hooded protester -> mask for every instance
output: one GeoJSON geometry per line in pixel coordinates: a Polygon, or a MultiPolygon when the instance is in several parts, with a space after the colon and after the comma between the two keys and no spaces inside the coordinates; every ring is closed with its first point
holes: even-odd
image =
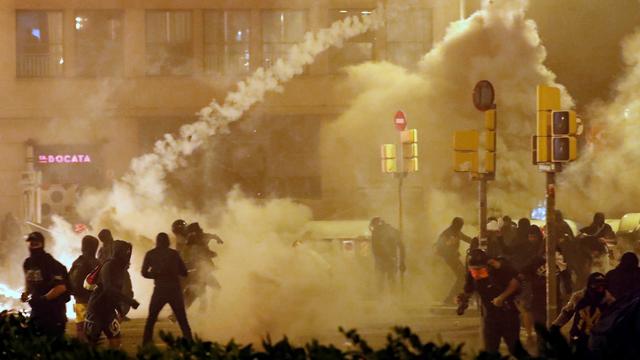
{"type": "Polygon", "coordinates": [[[149,279],[153,279],[155,285],[149,308],[149,312],[144,331],[143,344],[147,344],[152,342],[154,326],[157,320],[158,315],[165,304],[169,304],[180,326],[184,338],[191,340],[192,336],[191,331],[186,314],[184,301],[180,285],[180,277],[184,278],[187,277],[187,269],[183,261],[177,251],[170,248],[170,243],[169,236],[165,233],[159,233],[156,238],[156,247],[146,253],[142,267],[142,276],[149,279]]]}
{"type": "MultiPolygon", "coordinates": [[[[211,239],[216,239],[217,244],[223,244],[222,240],[216,235],[205,233],[198,223],[197,222],[187,225],[185,230],[187,238],[184,261],[190,275],[186,280],[184,290],[186,308],[189,308],[196,300],[206,293],[207,286],[218,290],[221,286],[213,274],[215,267],[213,260],[218,254],[209,248],[209,243],[211,239]]],[[[201,306],[204,308],[207,304],[201,300],[201,306]]]]}
{"type": "Polygon", "coordinates": [[[534,323],[544,323],[545,319],[546,303],[546,262],[544,256],[544,244],[543,233],[537,225],[530,225],[527,243],[520,246],[519,251],[526,254],[529,253],[529,258],[524,265],[519,267],[519,279],[521,283],[522,290],[518,298],[518,304],[522,317],[523,326],[527,334],[527,342],[532,344],[534,323]]]}
{"type": "Polygon", "coordinates": [[[605,216],[602,212],[598,212],[594,214],[592,223],[588,226],[580,230],[580,232],[586,235],[595,237],[599,239],[615,239],[615,233],[612,229],[610,225],[605,223],[605,216]]]}
{"type": "Polygon", "coordinates": [[[185,250],[187,242],[187,234],[186,229],[187,225],[186,221],[180,219],[176,219],[172,224],[171,228],[173,233],[175,237],[176,249],[182,258],[185,256],[185,250]]]}
{"type": "Polygon", "coordinates": [[[617,299],[621,299],[630,294],[634,294],[640,291],[640,271],[638,258],[636,254],[631,252],[626,252],[621,258],[620,263],[617,267],[606,274],[606,278],[608,282],[608,291],[617,299]]]}
{"type": "Polygon", "coordinates": [[[445,304],[453,304],[456,297],[463,287],[465,280],[465,267],[460,258],[459,248],[461,240],[471,245],[471,238],[463,233],[462,229],[464,225],[464,220],[459,217],[455,217],[452,221],[449,227],[440,234],[436,242],[435,247],[436,254],[443,258],[445,262],[453,272],[455,279],[456,279],[447,296],[444,301],[445,304]]]}
{"type": "Polygon", "coordinates": [[[505,215],[502,219],[502,225],[500,231],[503,237],[505,245],[509,247],[514,245],[516,236],[517,230],[517,224],[514,223],[510,216],[505,215]]]}
{"type": "Polygon", "coordinates": [[[28,243],[30,255],[23,263],[23,269],[25,277],[25,290],[20,298],[24,302],[28,302],[32,310],[31,317],[38,330],[49,336],[60,337],[64,335],[67,318],[66,315],[65,304],[69,300],[67,268],[44,251],[45,237],[39,232],[31,232],[26,239],[28,243]]]}
{"type": "Polygon", "coordinates": [[[114,240],[111,231],[108,229],[102,229],[98,234],[98,239],[103,243],[99,250],[98,255],[98,259],[101,264],[104,264],[107,260],[111,258],[113,251],[113,246],[114,240]]]}
{"type": "Polygon", "coordinates": [[[375,269],[378,276],[378,288],[380,292],[383,289],[386,282],[391,290],[395,286],[398,270],[404,272],[404,253],[405,249],[400,237],[399,231],[378,217],[373,217],[370,222],[369,228],[371,232],[371,247],[373,255],[375,269]]]}
{"type": "Polygon", "coordinates": [[[83,236],[81,249],[83,253],[73,263],[69,272],[69,276],[71,288],[71,293],[75,299],[74,310],[76,314],[76,333],[78,338],[82,340],[86,340],[84,329],[87,308],[91,292],[85,289],[83,285],[87,275],[98,266],[99,262],[96,256],[99,244],[98,239],[91,235],[83,236]]]}
{"type": "Polygon", "coordinates": [[[506,246],[504,243],[504,239],[502,234],[500,225],[497,219],[488,219],[487,228],[487,242],[486,246],[487,250],[487,254],[491,257],[496,257],[505,255],[506,246]]]}
{"type": "Polygon", "coordinates": [[[553,323],[552,327],[561,328],[573,318],[574,320],[569,333],[571,344],[576,347],[577,354],[577,358],[581,359],[589,357],[588,343],[592,328],[596,325],[602,315],[615,300],[611,293],[607,289],[607,281],[605,275],[597,272],[589,275],[587,282],[587,286],[583,289],[574,293],[569,301],[562,309],[560,313],[553,323]]]}
{"type": "Polygon", "coordinates": [[[127,274],[127,270],[129,266],[131,257],[132,247],[130,243],[120,240],[113,241],[113,250],[112,257],[106,261],[100,270],[97,281],[97,287],[90,296],[85,323],[85,333],[89,342],[96,345],[103,332],[109,340],[109,344],[111,348],[119,348],[120,344],[120,321],[123,311],[121,307],[123,303],[136,309],[140,304],[134,299],[124,294],[122,290],[127,274]]]}
{"type": "Polygon", "coordinates": [[[480,299],[482,322],[482,329],[484,341],[484,350],[490,353],[498,353],[501,340],[505,341],[510,353],[515,356],[523,354],[523,350],[519,339],[520,323],[514,299],[520,287],[520,283],[517,279],[517,272],[503,259],[489,257],[486,253],[479,249],[470,251],[469,260],[469,267],[465,277],[464,292],[455,299],[459,303],[468,298],[474,293],[478,293],[480,299]]]}
{"type": "Polygon", "coordinates": [[[511,264],[518,270],[520,270],[529,263],[533,256],[538,255],[543,247],[542,234],[541,230],[536,225],[533,229],[528,218],[521,218],[518,222],[518,226],[516,234],[516,242],[506,251],[508,252],[507,257],[511,264]]]}

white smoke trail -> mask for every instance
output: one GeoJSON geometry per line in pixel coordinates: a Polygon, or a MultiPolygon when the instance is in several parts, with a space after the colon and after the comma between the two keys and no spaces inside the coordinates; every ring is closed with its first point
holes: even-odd
{"type": "Polygon", "coordinates": [[[273,66],[266,69],[260,68],[247,79],[238,83],[237,90],[228,94],[222,106],[215,100],[198,112],[199,120],[194,123],[182,126],[178,138],[166,133],[163,139],[156,142],[153,153],[145,155],[133,160],[130,172],[124,177],[124,181],[131,186],[134,194],[140,195],[159,203],[163,201],[166,186],[163,182],[166,174],[185,164],[185,157],[190,155],[205,142],[207,138],[213,135],[227,132],[229,124],[240,119],[245,112],[258,102],[262,101],[267,92],[281,90],[281,84],[302,73],[306,65],[312,64],[316,56],[332,46],[341,46],[344,41],[378,27],[383,23],[384,10],[381,6],[368,16],[354,16],[335,22],[329,27],[315,33],[307,32],[304,36],[304,41],[291,47],[285,57],[277,60],[273,66]]]}

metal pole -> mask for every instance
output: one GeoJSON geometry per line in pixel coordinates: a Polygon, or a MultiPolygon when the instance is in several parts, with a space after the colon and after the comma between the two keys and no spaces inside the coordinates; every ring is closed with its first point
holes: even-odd
{"type": "Polygon", "coordinates": [[[547,301],[546,318],[547,327],[550,327],[557,314],[557,297],[556,274],[555,254],[557,241],[555,227],[555,176],[556,178],[555,167],[546,173],[546,180],[547,184],[546,189],[546,225],[547,229],[546,250],[547,280],[546,278],[547,301]]]}
{"type": "Polygon", "coordinates": [[[479,213],[480,235],[480,245],[485,246],[487,235],[487,177],[483,174],[479,174],[480,177],[479,182],[479,188],[478,192],[479,200],[479,213]]]}

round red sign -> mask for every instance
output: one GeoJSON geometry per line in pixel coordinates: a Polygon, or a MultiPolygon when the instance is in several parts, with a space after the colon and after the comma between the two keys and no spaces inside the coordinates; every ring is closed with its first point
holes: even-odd
{"type": "Polygon", "coordinates": [[[397,111],[394,117],[394,124],[395,128],[399,131],[403,131],[406,128],[407,124],[405,113],[401,111],[397,111]]]}

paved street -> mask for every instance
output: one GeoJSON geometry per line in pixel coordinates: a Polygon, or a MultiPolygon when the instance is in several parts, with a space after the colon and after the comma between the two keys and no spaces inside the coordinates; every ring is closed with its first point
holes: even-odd
{"type": "MultiPolygon", "coordinates": [[[[385,343],[387,335],[393,326],[398,325],[410,326],[412,330],[419,334],[422,339],[438,342],[466,343],[465,350],[469,352],[477,348],[479,337],[479,318],[472,313],[461,317],[455,316],[453,308],[435,308],[429,309],[416,310],[414,314],[407,313],[404,317],[393,323],[384,320],[384,314],[378,314],[372,315],[370,321],[357,327],[358,332],[373,346],[377,347],[385,343]]],[[[123,348],[131,354],[135,352],[141,341],[144,327],[144,319],[136,318],[122,324],[123,339],[123,348]]],[[[289,334],[290,339],[298,344],[315,337],[323,343],[330,342],[337,346],[346,346],[345,338],[337,330],[333,332],[326,332],[313,336],[302,334],[289,334]]],[[[160,330],[169,331],[175,334],[180,334],[179,327],[165,318],[160,320],[156,326],[156,335],[160,330]]],[[[70,321],[68,333],[72,335],[75,334],[75,325],[70,321]]],[[[157,335],[154,339],[158,345],[162,345],[161,341],[157,335]]]]}

